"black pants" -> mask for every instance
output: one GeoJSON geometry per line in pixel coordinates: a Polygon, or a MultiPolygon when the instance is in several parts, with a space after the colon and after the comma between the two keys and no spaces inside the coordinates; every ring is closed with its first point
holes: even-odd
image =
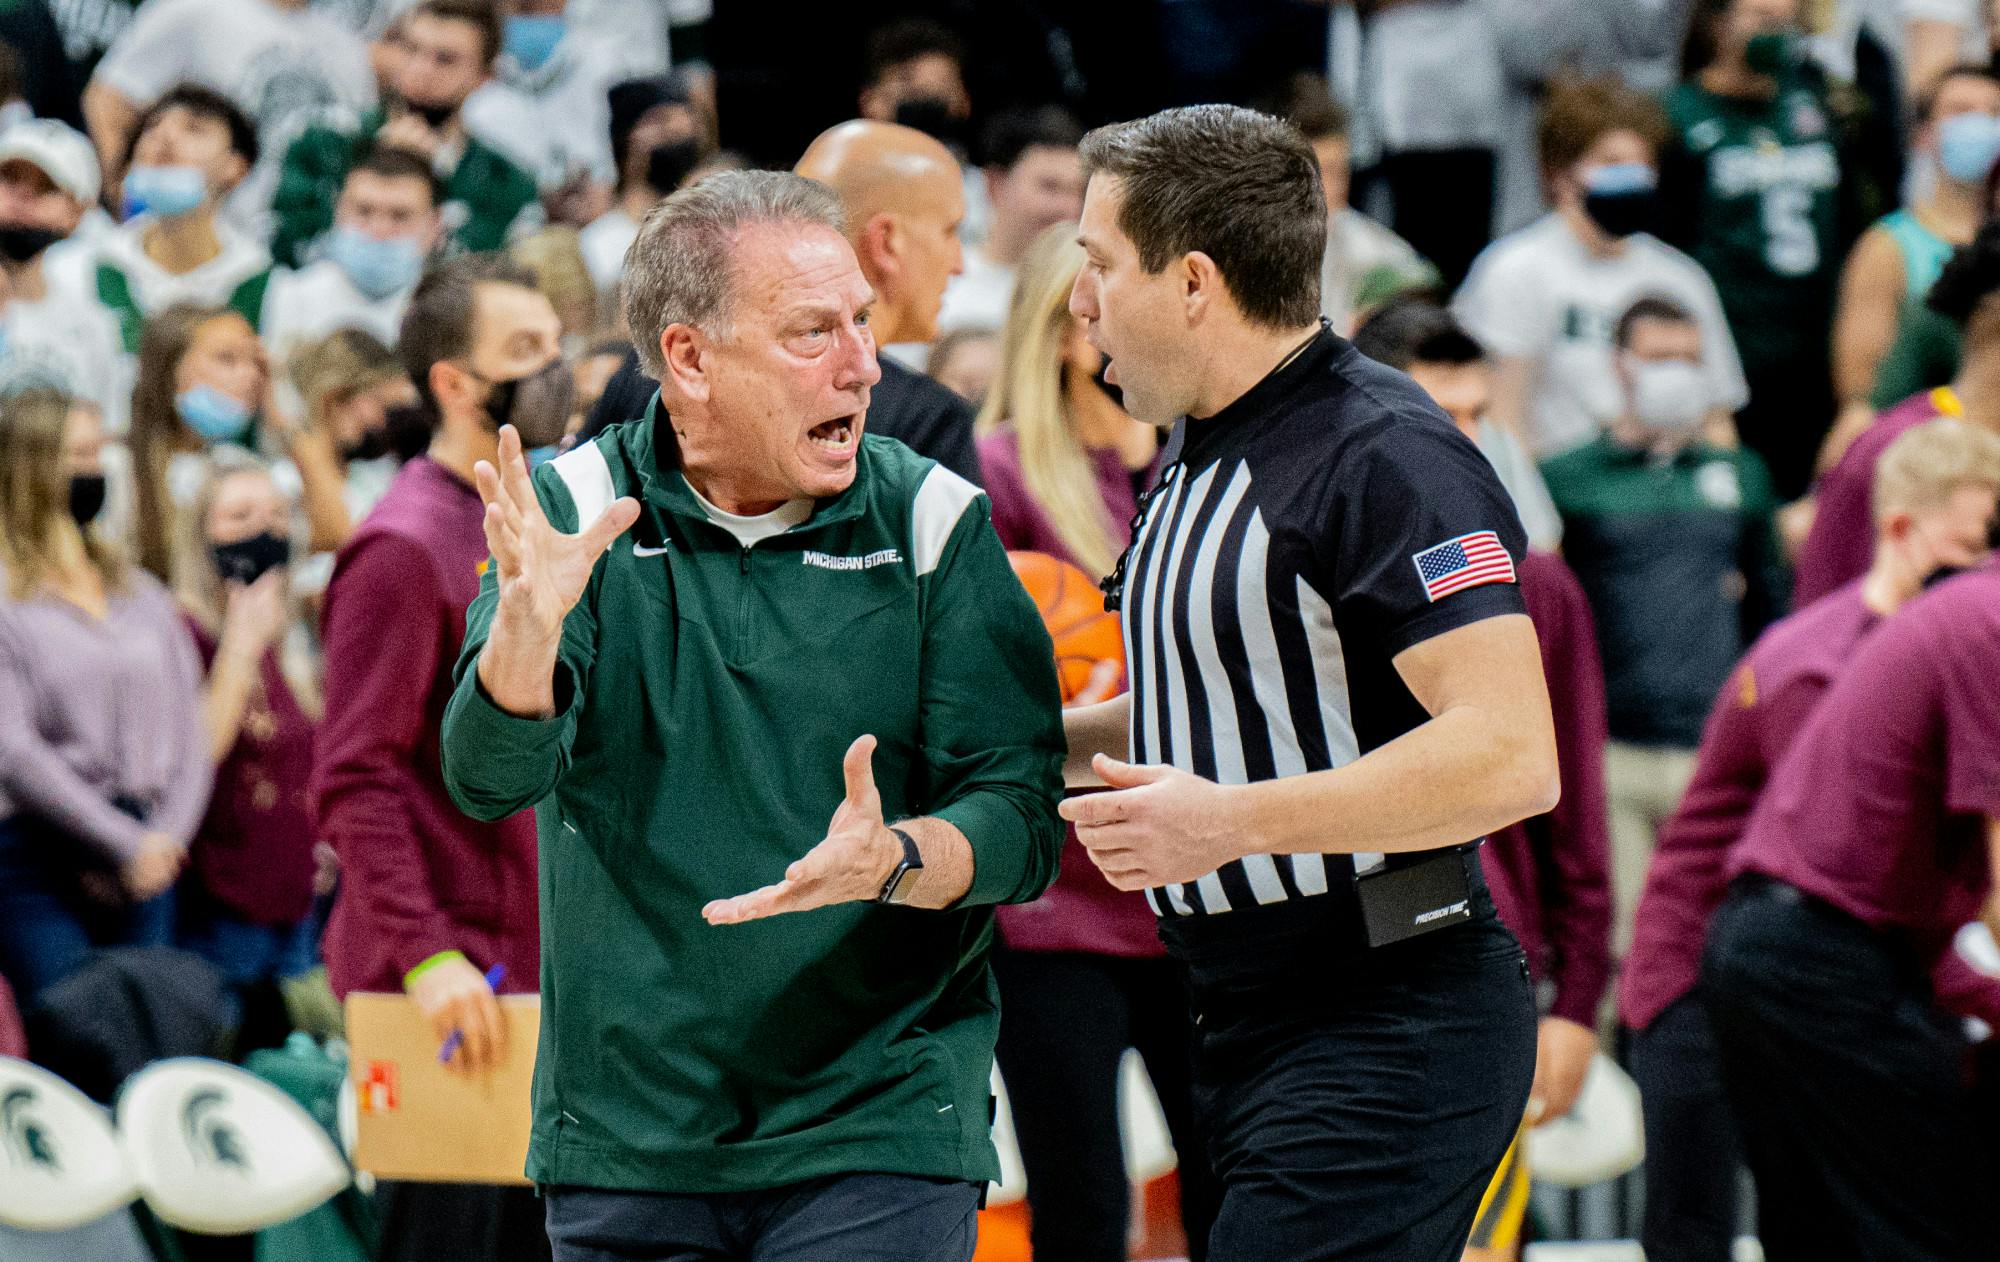
{"type": "Polygon", "coordinates": [[[1770,1262],[1967,1262],[1996,1256],[1989,1211],[1995,1187],[1971,1106],[1966,1045],[1961,1027],[1933,1005],[1926,970],[1876,931],[1784,884],[1740,881],[1711,924],[1700,989],[1713,1021],[1724,1081],[1757,1185],[1761,1239],[1770,1262]]]}
{"type": "Polygon", "coordinates": [[[1632,1032],[1628,1067],[1641,1093],[1646,1151],[1643,1169],[1646,1206],[1640,1239],[1648,1262],[1730,1262],[1739,1214],[1739,1174],[1741,1145],[1721,1080],[1713,1033],[1698,991],[1672,1003],[1645,1030],[1632,1032]]]}
{"type": "Polygon", "coordinates": [[[974,1251],[981,1186],[962,1182],[883,1174],[855,1174],[823,1178],[763,1192],[712,1194],[666,1194],[555,1187],[547,1189],[547,1235],[557,1262],[956,1262],[968,1262],[974,1251]]]}
{"type": "Polygon", "coordinates": [[[1045,1262],[1125,1262],[1130,1197],[1119,1127],[1117,1091],[1120,1063],[1127,1047],[1140,1052],[1161,1104],[1177,1152],[1182,1214],[1190,1262],[1203,1262],[1219,1193],[1192,1123],[1190,1021],[1178,967],[1168,959],[1134,959],[1083,953],[998,950],[992,958],[1002,997],[1002,1019],[997,1052],[1027,1179],[1034,1255],[1045,1262]]]}
{"type": "Polygon", "coordinates": [[[1456,1262],[1467,1241],[1481,1197],[1523,1118],[1535,1062],[1536,1014],[1524,954],[1495,916],[1483,883],[1475,883],[1475,920],[1371,951],[1360,949],[1354,925],[1330,906],[1338,896],[1162,921],[1168,947],[1185,966],[1196,1013],[1196,1122],[1208,1145],[1224,1196],[1210,1240],[1211,1262],[1456,1262]]]}
{"type": "Polygon", "coordinates": [[[378,1183],[377,1204],[381,1222],[380,1262],[532,1262],[548,1262],[551,1256],[549,1241],[543,1227],[543,1207],[532,1188],[389,1181],[378,1183]]]}

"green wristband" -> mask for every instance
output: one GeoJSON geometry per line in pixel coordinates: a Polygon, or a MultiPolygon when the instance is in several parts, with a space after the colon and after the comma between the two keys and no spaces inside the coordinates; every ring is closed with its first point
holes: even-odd
{"type": "Polygon", "coordinates": [[[406,989],[416,982],[422,975],[439,965],[448,961],[468,962],[462,951],[452,949],[437,953],[419,963],[405,974],[404,983],[406,989]]]}

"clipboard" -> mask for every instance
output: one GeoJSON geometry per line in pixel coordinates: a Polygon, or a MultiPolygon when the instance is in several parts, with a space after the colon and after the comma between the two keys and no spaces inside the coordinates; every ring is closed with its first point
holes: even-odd
{"type": "Polygon", "coordinates": [[[532,1119],[530,1091],[539,1033],[540,1001],[538,995],[506,995],[497,1000],[507,1029],[506,1058],[500,1066],[477,1078],[460,1077],[438,1062],[439,1042],[414,1003],[403,994],[355,992],[344,1004],[351,1081],[356,1111],[354,1166],[379,1178],[424,1182],[527,1185],[524,1170],[532,1119]]]}

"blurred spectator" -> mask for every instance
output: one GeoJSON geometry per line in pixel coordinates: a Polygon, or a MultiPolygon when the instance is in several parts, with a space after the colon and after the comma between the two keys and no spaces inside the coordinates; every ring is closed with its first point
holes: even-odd
{"type": "Polygon", "coordinates": [[[1707,405],[1719,419],[1749,397],[1714,285],[1695,262],[1647,233],[1655,205],[1655,156],[1665,126],[1656,105],[1610,79],[1561,83],[1549,93],[1540,124],[1540,150],[1554,211],[1540,221],[1496,242],[1483,253],[1453,302],[1453,310],[1498,363],[1491,417],[1523,437],[1538,457],[1547,458],[1591,442],[1627,406],[1614,365],[1612,334],[1620,315],[1643,295],[1669,296],[1698,319],[1707,405]]]}
{"type": "MultiPolygon", "coordinates": [[[[289,363],[290,379],[301,406],[301,423],[291,449],[302,473],[317,464],[337,470],[337,479],[317,478],[305,472],[303,506],[310,531],[306,551],[328,554],[346,544],[356,523],[362,520],[386,492],[400,465],[391,448],[390,410],[416,402],[416,392],[394,351],[367,331],[343,328],[298,349],[289,363]],[[332,497],[318,493],[328,485],[339,485],[341,493],[332,497]]],[[[311,585],[321,589],[329,572],[311,585]]]]}
{"type": "MultiPolygon", "coordinates": [[[[1619,1017],[1632,1032],[1631,1070],[1642,1092],[1647,1142],[1644,1248],[1655,1262],[1706,1262],[1727,1257],[1737,1232],[1741,1144],[1724,1098],[1710,1025],[1696,988],[1709,921],[1725,895],[1729,860],[1768,781],[1834,679],[1876,624],[1915,597],[1935,570],[1971,562],[1985,550],[1984,525],[2000,492],[2000,437],[1943,420],[1912,430],[1888,450],[1875,511],[1874,557],[1868,576],[1778,622],[1761,636],[1717,696],[1704,729],[1694,777],[1678,810],[1662,828],[1637,913],[1634,938],[1620,985],[1619,1017]]],[[[1940,990],[1996,992],[1952,951],[1939,960],[1940,990]]]]}
{"type": "Polygon", "coordinates": [[[465,111],[468,99],[489,79],[501,47],[501,28],[490,0],[422,0],[399,21],[397,40],[400,46],[387,109],[365,115],[351,131],[328,124],[307,129],[286,151],[272,207],[276,225],[273,250],[280,261],[296,267],[307,259],[312,243],[333,224],[347,174],[373,147],[384,146],[410,150],[428,161],[443,186],[443,224],[456,246],[475,251],[499,249],[513,236],[540,222],[535,175],[471,130],[465,111]]]}
{"type": "Polygon", "coordinates": [[[209,447],[226,443],[253,446],[259,441],[257,419],[268,400],[269,376],[262,347],[242,315],[227,309],[180,303],[148,323],[140,349],[128,446],[132,456],[133,550],[142,568],[164,581],[178,584],[181,567],[188,561],[176,544],[189,534],[182,520],[205,477],[209,447]]]}
{"type": "Polygon", "coordinates": [[[258,140],[249,120],[227,99],[203,87],[183,83],[159,98],[139,120],[121,195],[127,222],[103,238],[95,253],[94,273],[88,277],[98,299],[119,319],[125,351],[137,352],[144,323],[176,302],[230,307],[254,329],[260,322],[272,263],[265,246],[226,224],[218,207],[257,162],[258,140]]]}
{"type": "Polygon", "coordinates": [[[1799,24],[1800,0],[1699,0],[1683,57],[1684,80],[1667,98],[1673,140],[1662,157],[1662,235],[1697,258],[1716,283],[1744,368],[1750,398],[1736,413],[1743,441],[1764,458],[1780,496],[1791,500],[1807,489],[1820,441],[1833,423],[1829,343],[1836,278],[1847,244],[1859,227],[1843,199],[1843,177],[1850,160],[1822,71],[1804,59],[1799,24]]]}
{"type": "Polygon", "coordinates": [[[1485,454],[1512,499],[1533,549],[1555,551],[1563,538],[1561,520],[1534,460],[1515,433],[1489,419],[1496,371],[1482,348],[1449,312],[1422,298],[1411,297],[1392,301],[1373,314],[1354,334],[1354,345],[1362,354],[1407,373],[1485,454]]]}
{"type": "MultiPolygon", "coordinates": [[[[1029,1184],[1032,1243],[1036,1256],[1110,1262],[1126,1257],[1129,1190],[1118,1122],[1118,1075],[1127,1047],[1142,1054],[1178,1151],[1192,1157],[1181,1164],[1181,1208],[1191,1259],[1201,1260],[1219,1194],[1193,1133],[1187,1007],[1143,900],[1109,886],[1069,828],[1056,884],[1036,903],[1001,909],[994,970],[1007,1011],[997,1051],[1029,1184]]],[[[979,453],[999,538],[1008,550],[1041,552],[1078,565],[1095,580],[1109,573],[1128,541],[1136,502],[1156,473],[1157,432],[1127,415],[1101,376],[1104,362],[1068,309],[1069,292],[1085,256],[1070,222],[1043,231],[1019,262],[1019,283],[1006,320],[1001,368],[980,415],[979,453]]],[[[1102,699],[1123,688],[1121,675],[1098,678],[1072,704],[1102,699]]]]}
{"type": "MultiPolygon", "coordinates": [[[[438,424],[429,451],[406,464],[389,491],[341,551],[324,609],[327,711],[316,743],[313,785],[322,835],[337,851],[343,874],[326,934],[325,955],[333,990],[408,991],[442,1040],[454,1027],[466,1031],[457,1067],[498,1055],[502,1020],[484,973],[504,964],[503,991],[533,992],[539,979],[535,829],[531,811],[488,825],[459,813],[443,787],[438,732],[469,605],[488,556],[474,464],[495,461],[500,423],[517,425],[527,446],[553,445],[568,419],[569,368],[560,357],[556,316],[524,270],[493,255],[471,255],[441,264],[423,278],[406,317],[400,348],[407,371],[438,424]]],[[[548,1258],[533,1190],[383,1182],[380,1193],[383,1260],[548,1258]]]]}
{"type": "Polygon", "coordinates": [[[982,242],[965,250],[964,270],[948,283],[936,326],[942,333],[968,327],[997,328],[1004,322],[1014,287],[1015,268],[1039,234],[1055,223],[1074,222],[1081,213],[1084,181],[1077,151],[1083,129],[1062,107],[1046,106],[1035,109],[1003,111],[995,116],[985,130],[981,159],[991,213],[982,242]]]}
{"type": "Polygon", "coordinates": [[[559,316],[562,336],[574,342],[592,337],[599,328],[601,311],[596,288],[581,248],[577,229],[562,225],[550,225],[514,243],[506,252],[511,259],[523,266],[535,277],[536,288],[549,300],[559,316]]]}
{"type": "Polygon", "coordinates": [[[174,926],[171,892],[209,795],[210,771],[200,705],[200,665],[171,596],[154,578],[126,564],[90,524],[104,500],[101,427],[57,391],[33,390],[0,398],[0,554],[6,590],[0,593],[0,710],[11,717],[0,725],[0,966],[26,1010],[45,989],[82,966],[97,946],[167,944],[174,926]]]}
{"type": "Polygon", "coordinates": [[[1349,205],[1351,148],[1348,113],[1330,95],[1325,80],[1315,75],[1297,75],[1279,96],[1268,102],[1269,110],[1291,121],[1310,142],[1318,160],[1329,213],[1328,242],[1321,275],[1321,312],[1339,333],[1350,334],[1372,309],[1402,293],[1437,290],[1442,283],[1437,271],[1398,235],[1349,205]]]}
{"type": "Polygon", "coordinates": [[[1604,655],[1611,743],[1607,759],[1617,953],[1630,941],[1631,919],[1659,825],[1673,812],[1692,772],[1703,719],[1715,693],[1753,637],[1782,610],[1788,588],[1772,520],[1777,506],[1763,462],[1750,450],[1714,448],[1699,436],[1711,397],[1703,362],[1702,330],[1688,311],[1661,298],[1636,302],[1616,324],[1617,371],[1625,401],[1623,412],[1600,439],[1543,464],[1544,477],[1565,523],[1564,553],[1589,595],[1604,655]]]}
{"type": "Polygon", "coordinates": [[[290,509],[265,465],[246,452],[219,453],[191,506],[188,554],[200,560],[185,567],[178,593],[208,676],[203,705],[210,757],[216,765],[214,793],[190,853],[190,879],[182,883],[178,900],[179,944],[204,956],[235,986],[285,980],[308,972],[318,963],[317,922],[312,914],[316,863],[308,786],[319,697],[309,666],[286,654],[287,636],[298,620],[289,585],[290,509]]]}
{"type": "Polygon", "coordinates": [[[682,187],[714,149],[709,124],[673,76],[663,76],[625,81],[611,88],[608,96],[610,145],[619,169],[613,206],[581,232],[580,244],[605,311],[614,311],[626,254],[647,211],[655,202],[682,187]]]}
{"type": "MultiPolygon", "coordinates": [[[[580,433],[632,348],[629,339],[618,335],[610,335],[601,338],[587,347],[573,362],[575,388],[570,425],[566,431],[566,440],[573,439],[580,433]]],[[[573,440],[564,447],[575,446],[573,440]]]]}
{"type": "Polygon", "coordinates": [[[976,407],[983,403],[998,373],[1001,353],[1000,334],[989,328],[967,327],[943,335],[934,343],[926,360],[925,374],[976,407]]]}
{"type": "MultiPolygon", "coordinates": [[[[895,20],[869,33],[865,46],[863,83],[857,103],[860,118],[908,126],[940,140],[961,163],[967,159],[973,106],[966,78],[967,50],[964,41],[947,26],[928,18],[912,17],[895,20]]],[[[959,235],[970,244],[984,240],[990,214],[983,175],[968,166],[963,172],[965,215],[959,235]]]]}
{"type": "Polygon", "coordinates": [[[636,77],[666,73],[668,67],[645,41],[626,41],[617,29],[592,30],[566,19],[566,0],[498,0],[503,22],[502,50],[493,81],[480,88],[465,105],[466,124],[489,143],[508,152],[533,172],[552,201],[551,218],[580,228],[606,211],[619,171],[609,143],[609,90],[613,85],[636,77]]]}
{"type": "MultiPolygon", "coordinates": [[[[83,126],[80,95],[88,74],[78,75],[66,53],[63,35],[48,0],[15,0],[0,10],[0,51],[6,54],[8,86],[3,98],[10,104],[17,101],[26,115],[56,121],[78,128],[83,126]]],[[[74,8],[76,0],[71,0],[62,7],[74,8]]]]}
{"type": "Polygon", "coordinates": [[[178,85],[197,84],[227,99],[255,125],[262,147],[275,154],[304,126],[330,114],[359,112],[375,103],[376,85],[365,46],[353,32],[301,0],[162,0],[144,5],[97,66],[83,97],[84,113],[109,181],[122,180],[127,160],[146,162],[145,155],[127,149],[143,115],[178,85]]]}
{"type": "Polygon", "coordinates": [[[286,364],[299,346],[341,328],[363,328],[382,341],[393,344],[410,297],[427,260],[441,241],[440,187],[431,165],[411,151],[377,147],[348,170],[336,205],[332,231],[322,239],[322,257],[299,268],[278,270],[270,281],[263,318],[262,337],[280,364],[286,364]]]}
{"type": "MultiPolygon", "coordinates": [[[[841,197],[846,211],[847,233],[862,271],[877,296],[868,322],[877,345],[932,342],[944,289],[963,264],[958,232],[964,208],[957,164],[941,143],[917,130],[893,124],[856,120],[832,128],[815,140],[798,162],[796,173],[829,184],[841,197]]],[[[897,438],[976,484],[981,476],[973,438],[973,412],[960,398],[927,377],[883,357],[880,381],[873,387],[866,423],[870,432],[897,438]]]]}
{"type": "Polygon", "coordinates": [[[96,155],[85,137],[58,122],[26,119],[0,132],[0,269],[6,280],[0,311],[0,386],[16,390],[29,383],[48,385],[93,403],[114,433],[124,432],[129,392],[119,325],[102,305],[73,285],[60,293],[43,266],[50,250],[75,235],[100,192],[96,155]]]}
{"type": "Polygon", "coordinates": [[[1892,212],[1863,233],[1845,262],[1834,326],[1833,367],[1840,419],[1828,445],[1837,449],[1872,420],[1871,394],[1883,359],[1895,341],[1906,311],[1918,308],[1953,250],[1968,243],[1990,210],[1989,177],[2000,154],[2000,77],[1985,65],[1965,65],[1951,70],[1920,98],[1913,149],[1927,161],[1928,196],[1916,204],[1892,212]]]}
{"type": "Polygon", "coordinates": [[[1903,433],[1939,415],[1960,418],[1985,429],[2000,431],[2000,220],[1983,226],[1971,244],[1956,252],[1941,273],[1927,302],[1931,308],[1962,329],[1963,358],[1952,384],[1913,395],[1883,413],[1851,443],[1840,459],[1816,484],[1811,530],[1798,556],[1794,602],[1803,607],[1864,573],[1868,565],[1873,536],[1871,505],[1876,464],[1890,443],[1903,433]]]}

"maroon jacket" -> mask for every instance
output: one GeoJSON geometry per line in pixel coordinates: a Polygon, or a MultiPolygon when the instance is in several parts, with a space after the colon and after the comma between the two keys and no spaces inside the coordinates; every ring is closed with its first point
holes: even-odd
{"type": "Polygon", "coordinates": [[[1611,908],[1604,759],[1607,734],[1605,687],[1590,610],[1581,585],[1565,563],[1552,553],[1528,552],[1518,570],[1523,597],[1537,633],[1552,703],[1560,769],[1561,799],[1554,811],[1495,832],[1481,849],[1483,870],[1501,917],[1521,941],[1536,976],[1554,989],[1548,1013],[1591,1028],[1610,977],[1611,908]]]}
{"type": "MultiPolygon", "coordinates": [[[[267,650],[260,664],[260,688],[247,705],[237,741],[216,770],[214,791],[190,852],[190,865],[206,891],[234,914],[254,923],[272,926],[296,925],[311,909],[315,863],[310,790],[314,728],[285,679],[276,649],[267,650]]],[[[191,616],[186,620],[206,671],[212,669],[218,644],[191,616]]]]}
{"type": "Polygon", "coordinates": [[[535,991],[539,966],[535,830],[532,810],[489,825],[457,811],[443,786],[439,746],[440,719],[453,687],[451,670],[464,638],[466,613],[489,555],[482,531],[483,505],[475,489],[426,456],[406,464],[392,487],[340,553],[328,591],[323,622],[328,702],[317,745],[313,781],[321,833],[337,850],[343,874],[323,947],[336,994],[357,990],[400,991],[407,971],[438,952],[459,949],[479,968],[506,965],[505,991],[535,991]]]}

